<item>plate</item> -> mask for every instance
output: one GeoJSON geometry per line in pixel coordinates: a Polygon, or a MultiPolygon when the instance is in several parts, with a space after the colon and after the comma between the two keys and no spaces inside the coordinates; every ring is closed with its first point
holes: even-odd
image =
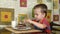
{"type": "Polygon", "coordinates": [[[24,28],[14,28],[12,29],[19,30],[31,30],[31,28],[30,27],[26,27],[24,28]]]}

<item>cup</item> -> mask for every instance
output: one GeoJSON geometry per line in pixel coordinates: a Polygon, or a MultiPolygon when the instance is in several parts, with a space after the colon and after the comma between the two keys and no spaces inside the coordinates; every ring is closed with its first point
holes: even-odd
{"type": "Polygon", "coordinates": [[[11,23],[11,27],[14,28],[16,28],[17,24],[17,22],[16,21],[12,21],[11,23]]]}

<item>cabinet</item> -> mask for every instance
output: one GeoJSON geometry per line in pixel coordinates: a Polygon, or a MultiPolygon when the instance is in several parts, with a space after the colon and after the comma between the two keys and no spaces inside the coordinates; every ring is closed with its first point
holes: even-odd
{"type": "Polygon", "coordinates": [[[11,32],[4,29],[2,29],[1,31],[0,29],[0,34],[11,34],[11,32]]]}

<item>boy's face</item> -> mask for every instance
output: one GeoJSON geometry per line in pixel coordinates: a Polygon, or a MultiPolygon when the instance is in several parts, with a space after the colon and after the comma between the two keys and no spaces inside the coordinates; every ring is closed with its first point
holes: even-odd
{"type": "Polygon", "coordinates": [[[37,21],[38,20],[43,19],[45,15],[46,14],[41,13],[42,9],[40,8],[35,8],[34,11],[34,15],[37,21]]]}

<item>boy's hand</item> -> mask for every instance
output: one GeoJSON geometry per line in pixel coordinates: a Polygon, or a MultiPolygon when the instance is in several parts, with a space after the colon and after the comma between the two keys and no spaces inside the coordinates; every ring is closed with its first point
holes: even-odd
{"type": "Polygon", "coordinates": [[[26,23],[26,19],[24,19],[23,22],[26,23]]]}
{"type": "Polygon", "coordinates": [[[23,20],[25,24],[26,22],[31,23],[31,20],[29,19],[25,19],[23,20]]]}

